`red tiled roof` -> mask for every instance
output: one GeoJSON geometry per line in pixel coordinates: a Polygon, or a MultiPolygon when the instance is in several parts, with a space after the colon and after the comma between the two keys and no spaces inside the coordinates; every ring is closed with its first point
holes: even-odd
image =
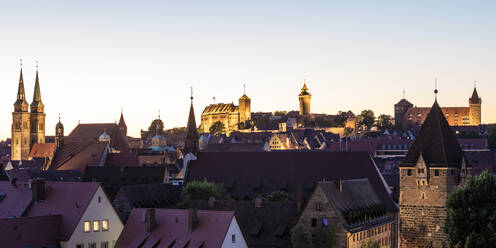
{"type": "Polygon", "coordinates": [[[0,194],[6,194],[5,198],[0,205],[0,218],[6,218],[10,216],[31,216],[62,215],[62,219],[60,223],[60,231],[58,235],[58,240],[68,240],[72,234],[99,186],[99,183],[65,182],[45,182],[45,200],[38,202],[32,202],[32,192],[29,188],[29,183],[17,183],[16,187],[12,186],[9,182],[0,182],[0,194]]]}
{"type": "Polygon", "coordinates": [[[66,141],[96,141],[103,132],[106,132],[111,137],[110,146],[115,149],[121,152],[129,152],[129,145],[127,139],[121,131],[118,125],[113,123],[98,123],[96,124],[80,124],[66,137],[66,141]]]}
{"type": "Polygon", "coordinates": [[[34,145],[31,149],[31,151],[29,155],[30,158],[37,158],[52,157],[55,151],[55,143],[45,143],[43,144],[34,144],[34,145]]]}
{"type": "Polygon", "coordinates": [[[226,189],[226,194],[241,200],[248,198],[254,199],[258,196],[269,194],[274,191],[283,189],[295,198],[299,187],[304,187],[304,198],[308,197],[318,181],[327,180],[368,178],[374,189],[381,200],[389,211],[398,211],[381,176],[370,155],[365,152],[339,152],[311,151],[305,152],[283,151],[281,152],[199,152],[197,160],[190,161],[187,171],[186,182],[207,180],[222,183],[226,189]]]}
{"type": "Polygon", "coordinates": [[[30,247],[35,248],[52,247],[57,247],[58,244],[57,239],[61,217],[60,215],[49,215],[51,216],[30,217],[26,217],[10,219],[0,219],[0,241],[2,247],[30,247]]]}
{"type": "Polygon", "coordinates": [[[134,208],[131,213],[123,230],[116,244],[115,248],[124,247],[138,247],[142,243],[142,247],[169,247],[169,244],[175,241],[174,247],[184,247],[189,242],[188,247],[216,248],[221,247],[231,222],[234,216],[234,211],[215,211],[197,210],[198,222],[192,233],[188,233],[188,210],[174,209],[155,209],[155,226],[151,233],[147,233],[146,224],[142,222],[143,215],[147,209],[134,208]]]}
{"type": "Polygon", "coordinates": [[[87,166],[98,165],[107,146],[106,142],[93,141],[69,142],[66,141],[57,151],[53,159],[51,166],[52,169],[65,170],[80,170],[83,174],[87,166]]]}

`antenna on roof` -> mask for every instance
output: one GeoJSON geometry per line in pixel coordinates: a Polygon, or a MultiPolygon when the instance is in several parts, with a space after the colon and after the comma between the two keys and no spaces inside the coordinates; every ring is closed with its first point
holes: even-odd
{"type": "Polygon", "coordinates": [[[438,92],[437,85],[437,78],[435,78],[435,91],[434,89],[435,97],[436,102],[437,100],[437,96],[438,92]]]}

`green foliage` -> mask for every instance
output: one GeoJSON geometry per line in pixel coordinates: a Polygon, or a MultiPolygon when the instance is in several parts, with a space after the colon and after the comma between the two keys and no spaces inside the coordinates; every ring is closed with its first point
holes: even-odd
{"type": "Polygon", "coordinates": [[[366,131],[370,130],[373,125],[375,121],[375,116],[373,111],[371,110],[363,110],[360,115],[357,116],[357,126],[366,131]]]}
{"type": "Polygon", "coordinates": [[[366,248],[380,248],[380,246],[379,242],[375,241],[373,241],[370,239],[369,238],[363,247],[366,248]]]}
{"type": "Polygon", "coordinates": [[[496,149],[496,124],[492,124],[487,127],[488,137],[487,136],[488,141],[488,145],[490,149],[496,149]]]}
{"type": "Polygon", "coordinates": [[[389,115],[383,114],[381,114],[377,119],[376,125],[378,130],[382,132],[383,132],[387,130],[392,130],[394,126],[393,123],[393,117],[389,115]]]}
{"type": "Polygon", "coordinates": [[[455,136],[457,136],[457,138],[478,138],[482,137],[476,132],[472,131],[463,131],[455,136]]]}
{"type": "Polygon", "coordinates": [[[291,201],[292,199],[291,195],[284,191],[274,191],[265,197],[266,202],[267,201],[272,202],[284,202],[291,201]]]}
{"type": "Polygon", "coordinates": [[[347,119],[348,121],[348,116],[346,112],[339,112],[337,116],[335,117],[334,122],[335,125],[341,127],[345,126],[347,119]]]}
{"type": "Polygon", "coordinates": [[[219,121],[218,121],[214,123],[213,124],[209,129],[210,133],[217,135],[225,132],[225,127],[223,123],[219,121]]]}
{"type": "Polygon", "coordinates": [[[352,128],[346,127],[344,131],[344,136],[347,137],[351,136],[352,132],[353,134],[354,129],[352,128]]]}
{"type": "Polygon", "coordinates": [[[462,247],[466,248],[479,247],[479,248],[492,247],[496,244],[496,181],[493,175],[487,172],[483,172],[480,176],[476,178],[468,177],[465,185],[449,195],[446,205],[448,216],[444,228],[451,247],[462,247]]]}
{"type": "Polygon", "coordinates": [[[275,111],[274,114],[274,116],[286,116],[287,115],[287,111],[275,111]]]}
{"type": "Polygon", "coordinates": [[[315,125],[318,127],[329,127],[333,126],[333,123],[326,117],[318,116],[320,117],[316,117],[314,121],[315,121],[315,125]]]}
{"type": "Polygon", "coordinates": [[[310,240],[309,239],[309,235],[301,224],[297,224],[296,226],[292,228],[291,233],[291,242],[294,248],[311,248],[310,240]]]}
{"type": "Polygon", "coordinates": [[[313,242],[313,247],[316,248],[330,248],[334,247],[335,241],[335,237],[333,232],[331,228],[330,227],[324,228],[322,227],[317,229],[315,235],[315,239],[313,242]]]}
{"type": "Polygon", "coordinates": [[[222,199],[224,191],[223,186],[214,182],[208,182],[206,179],[202,182],[198,181],[194,181],[187,184],[183,191],[183,197],[184,201],[197,200],[207,200],[212,196],[218,199],[222,199]]]}

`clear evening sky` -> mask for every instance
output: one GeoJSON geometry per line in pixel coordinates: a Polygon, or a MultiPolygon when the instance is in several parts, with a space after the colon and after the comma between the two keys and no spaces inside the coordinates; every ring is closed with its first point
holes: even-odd
{"type": "Polygon", "coordinates": [[[24,62],[24,76],[28,103],[32,100],[35,72],[35,61],[39,60],[41,90],[47,116],[47,135],[53,135],[59,112],[68,134],[79,122],[115,122],[123,108],[130,135],[137,137],[140,129],[146,129],[160,109],[166,128],[185,126],[188,114],[190,86],[194,88],[194,103],[198,124],[201,111],[216,98],[218,102],[237,102],[246,83],[246,93],[252,100],[252,111],[296,110],[298,106],[297,96],[305,78],[312,95],[312,112],[333,114],[340,110],[351,110],[357,113],[364,109],[372,109],[377,115],[381,113],[393,114],[393,105],[401,99],[403,89],[411,103],[420,106],[432,106],[434,78],[439,80],[439,103],[444,106],[467,106],[473,87],[473,81],[477,80],[479,93],[483,100],[482,117],[484,123],[496,122],[496,1],[212,1],[71,1],[1,1],[0,12],[0,140],[10,136],[13,106],[16,97],[20,57],[24,62]]]}

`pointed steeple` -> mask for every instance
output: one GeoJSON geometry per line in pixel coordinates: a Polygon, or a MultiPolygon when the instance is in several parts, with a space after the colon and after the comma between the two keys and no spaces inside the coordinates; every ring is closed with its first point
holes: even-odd
{"type": "Polygon", "coordinates": [[[186,136],[184,150],[185,148],[185,154],[189,153],[190,152],[194,154],[196,154],[199,150],[199,134],[197,129],[194,111],[193,104],[193,97],[192,88],[191,91],[191,98],[190,96],[191,102],[190,109],[188,118],[186,136]]]}
{"type": "Polygon", "coordinates": [[[36,74],[35,85],[33,97],[33,102],[32,100],[31,106],[43,106],[42,100],[41,97],[40,85],[39,82],[38,69],[36,69],[36,74]]]}
{"type": "Polygon", "coordinates": [[[127,126],[124,120],[122,108],[121,109],[121,113],[118,125],[121,131],[124,135],[125,136],[127,136],[127,126]]]}
{"type": "Polygon", "coordinates": [[[18,89],[16,102],[14,104],[14,111],[17,112],[27,112],[29,107],[28,103],[26,99],[25,93],[23,76],[22,65],[22,61],[21,59],[21,64],[20,75],[18,85],[18,89]]]}
{"type": "Polygon", "coordinates": [[[478,94],[476,87],[475,85],[474,88],[473,93],[469,100],[470,104],[479,104],[481,103],[481,99],[478,94]]]}
{"type": "Polygon", "coordinates": [[[461,149],[456,137],[448,123],[436,99],[420,130],[405,158],[401,165],[406,166],[412,166],[416,164],[420,156],[422,156],[428,166],[435,167],[460,166],[464,155],[463,150],[461,149]]]}
{"type": "Polygon", "coordinates": [[[311,95],[309,92],[307,85],[306,87],[306,83],[305,81],[303,88],[302,86],[301,93],[298,95],[302,96],[307,95],[311,95]]]}

